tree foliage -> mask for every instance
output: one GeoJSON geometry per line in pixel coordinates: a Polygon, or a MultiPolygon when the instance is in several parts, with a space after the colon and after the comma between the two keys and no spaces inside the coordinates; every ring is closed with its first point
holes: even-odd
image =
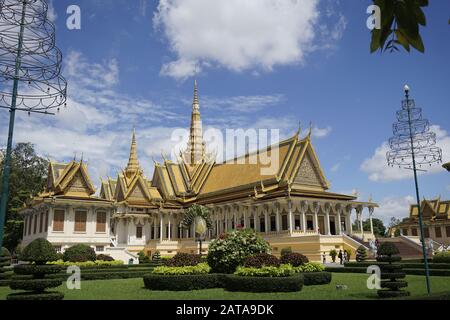
{"type": "Polygon", "coordinates": [[[373,3],[379,7],[381,11],[381,29],[374,28],[372,32],[370,50],[372,53],[378,50],[383,51],[389,50],[390,52],[399,51],[398,46],[399,44],[409,53],[412,47],[418,51],[423,53],[425,50],[424,44],[420,34],[420,26],[426,26],[426,18],[422,8],[428,6],[428,0],[373,0],[373,3]]]}
{"type": "MultiPolygon", "coordinates": [[[[373,230],[374,235],[380,237],[384,237],[386,233],[386,228],[384,225],[382,220],[377,218],[372,218],[373,230]]],[[[367,219],[363,221],[363,229],[366,231],[370,231],[370,219],[367,219]]]]}
{"type": "MultiPolygon", "coordinates": [[[[9,184],[9,194],[5,225],[4,246],[12,251],[17,246],[22,236],[23,228],[23,219],[17,212],[22,209],[27,200],[41,191],[45,185],[48,165],[48,161],[37,155],[33,145],[30,143],[17,143],[12,151],[10,179],[9,184]]],[[[0,150],[0,178],[3,174],[3,161],[5,154],[5,150],[0,150]]]]}

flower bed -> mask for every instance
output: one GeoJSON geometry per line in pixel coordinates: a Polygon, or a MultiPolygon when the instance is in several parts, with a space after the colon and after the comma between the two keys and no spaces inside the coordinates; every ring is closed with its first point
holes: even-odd
{"type": "Polygon", "coordinates": [[[203,274],[207,274],[209,273],[211,269],[208,265],[207,263],[201,263],[194,266],[182,266],[178,267],[160,266],[154,268],[152,272],[153,274],[168,275],[190,275],[203,274]]]}

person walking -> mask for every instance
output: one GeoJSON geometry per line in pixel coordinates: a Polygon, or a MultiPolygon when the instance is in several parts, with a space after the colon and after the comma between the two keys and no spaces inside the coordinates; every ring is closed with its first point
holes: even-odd
{"type": "Polygon", "coordinates": [[[326,252],[323,252],[322,257],[323,264],[327,263],[326,262],[326,252]]]}
{"type": "Polygon", "coordinates": [[[342,250],[339,250],[338,257],[340,259],[340,263],[342,266],[343,262],[343,255],[342,250]]]}
{"type": "Polygon", "coordinates": [[[344,263],[348,261],[348,255],[346,250],[344,250],[343,253],[343,259],[344,263]]]}

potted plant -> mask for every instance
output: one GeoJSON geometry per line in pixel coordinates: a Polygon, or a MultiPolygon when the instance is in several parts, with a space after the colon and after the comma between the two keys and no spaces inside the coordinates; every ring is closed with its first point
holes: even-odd
{"type": "Polygon", "coordinates": [[[329,254],[332,259],[332,262],[335,263],[337,254],[337,251],[335,249],[331,249],[333,250],[330,250],[329,254]]]}

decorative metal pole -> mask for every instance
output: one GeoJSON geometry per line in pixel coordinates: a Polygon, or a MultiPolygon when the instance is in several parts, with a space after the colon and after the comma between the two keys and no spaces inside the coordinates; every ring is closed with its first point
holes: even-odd
{"type": "Polygon", "coordinates": [[[0,38],[0,108],[8,109],[10,113],[7,147],[3,162],[0,208],[0,249],[3,243],[4,228],[9,195],[9,179],[11,168],[11,160],[15,115],[16,110],[32,113],[52,114],[47,110],[61,106],[66,104],[66,80],[60,75],[62,54],[55,46],[54,25],[47,18],[48,5],[45,0],[0,0],[0,27],[1,31],[0,38]],[[28,87],[22,88],[23,92],[19,92],[19,83],[27,83],[28,87]],[[11,84],[12,79],[12,90],[8,88],[11,84]]]}
{"type": "Polygon", "coordinates": [[[394,136],[388,140],[391,150],[387,154],[388,165],[392,166],[397,165],[404,168],[413,170],[415,185],[415,189],[418,211],[418,215],[420,234],[426,278],[427,293],[431,293],[429,277],[429,271],[423,226],[423,222],[418,183],[417,171],[425,171],[416,167],[428,164],[430,166],[434,163],[442,161],[442,153],[441,149],[435,146],[436,142],[436,134],[430,131],[428,120],[422,118],[422,112],[421,108],[416,108],[414,100],[409,98],[409,88],[406,84],[404,88],[405,94],[405,98],[402,102],[402,109],[397,112],[397,116],[398,122],[393,125],[393,130],[394,136]]]}

